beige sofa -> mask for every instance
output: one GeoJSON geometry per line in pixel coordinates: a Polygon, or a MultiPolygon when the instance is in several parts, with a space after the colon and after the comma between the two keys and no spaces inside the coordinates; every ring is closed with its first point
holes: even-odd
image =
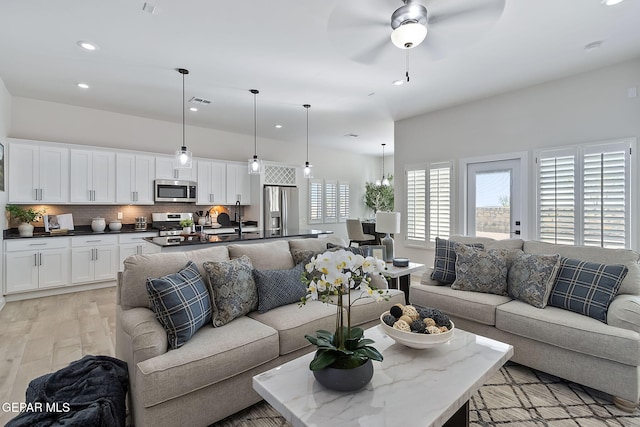
{"type": "MultiPolygon", "coordinates": [[[[222,261],[248,255],[255,269],[286,269],[294,266],[291,249],[319,251],[326,249],[327,242],[344,245],[343,239],[331,237],[326,239],[314,239],[278,240],[266,242],[217,246],[194,251],[131,256],[124,261],[124,270],[119,277],[116,312],[116,356],[128,363],[130,382],[130,411],[136,426],[207,426],[261,400],[260,396],[251,389],[253,376],[314,350],[304,336],[319,329],[334,330],[337,308],[314,300],[301,309],[296,303],[278,307],[264,313],[252,312],[218,328],[207,325],[198,330],[188,342],[178,349],[169,350],[166,332],[156,318],[150,307],[145,284],[147,277],[158,277],[177,272],[191,259],[197,264],[203,277],[207,276],[202,266],[205,261],[222,261]]],[[[378,323],[379,315],[396,303],[404,303],[404,294],[397,290],[389,290],[390,300],[378,303],[369,298],[358,301],[352,310],[353,326],[368,327],[378,323]]]]}
{"type": "Polygon", "coordinates": [[[504,296],[452,289],[431,279],[432,269],[427,269],[420,283],[410,285],[410,303],[439,308],[448,314],[459,328],[514,345],[513,361],[596,389],[614,395],[614,403],[623,409],[634,410],[640,397],[640,275],[639,254],[633,251],[579,246],[557,245],[533,241],[512,240],[504,241],[456,236],[450,239],[463,243],[484,243],[485,249],[492,248],[522,249],[525,253],[542,254],[558,253],[564,257],[607,264],[625,264],[629,270],[623,281],[619,292],[609,307],[606,324],[585,315],[550,306],[540,309],[526,303],[504,296]]]}

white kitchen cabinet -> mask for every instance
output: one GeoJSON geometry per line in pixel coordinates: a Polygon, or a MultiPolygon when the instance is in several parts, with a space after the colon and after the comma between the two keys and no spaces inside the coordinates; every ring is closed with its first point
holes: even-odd
{"type": "Polygon", "coordinates": [[[8,294],[32,291],[48,288],[65,286],[69,284],[70,274],[70,259],[69,238],[65,237],[5,240],[5,281],[6,285],[5,292],[8,294]]]}
{"type": "Polygon", "coordinates": [[[56,146],[51,146],[43,144],[25,142],[24,140],[9,140],[8,149],[8,177],[7,181],[8,187],[8,202],[13,203],[31,203],[35,202],[48,203],[69,203],[69,149],[56,146]]]}
{"type": "Polygon", "coordinates": [[[192,161],[192,168],[175,168],[174,158],[167,156],[156,156],[156,164],[155,179],[179,180],[196,181],[197,179],[197,161],[192,161]]]}
{"type": "Polygon", "coordinates": [[[117,236],[99,235],[90,235],[86,236],[77,236],[72,238],[71,261],[71,281],[73,284],[116,280],[118,268],[117,264],[118,260],[118,255],[117,236]]]}
{"type": "Polygon", "coordinates": [[[115,173],[115,153],[108,151],[78,150],[71,149],[70,154],[70,199],[71,203],[90,203],[111,204],[115,203],[116,186],[115,173]]]}
{"type": "Polygon", "coordinates": [[[153,189],[155,174],[155,157],[151,156],[129,154],[125,153],[116,153],[116,203],[129,204],[154,204],[154,189],[153,189]]]}
{"type": "Polygon", "coordinates": [[[130,233],[118,235],[119,251],[119,271],[123,271],[123,263],[126,258],[132,255],[158,253],[161,251],[161,247],[152,243],[142,240],[146,237],[153,237],[159,234],[156,232],[147,232],[143,233],[130,233]]]}
{"type": "Polygon", "coordinates": [[[251,176],[248,173],[247,164],[243,163],[232,163],[228,162],[226,165],[226,204],[231,205],[236,203],[239,199],[242,205],[247,205],[251,204],[250,181],[251,176]]]}
{"type": "Polygon", "coordinates": [[[225,162],[201,160],[197,162],[197,205],[222,204],[226,204],[226,166],[225,162]]]}

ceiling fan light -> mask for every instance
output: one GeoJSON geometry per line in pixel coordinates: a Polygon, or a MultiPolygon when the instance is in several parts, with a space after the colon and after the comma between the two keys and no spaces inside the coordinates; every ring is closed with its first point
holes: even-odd
{"type": "Polygon", "coordinates": [[[425,25],[415,22],[409,22],[401,25],[392,31],[391,36],[392,41],[395,46],[401,49],[410,49],[417,46],[423,42],[427,34],[427,28],[425,25]]]}

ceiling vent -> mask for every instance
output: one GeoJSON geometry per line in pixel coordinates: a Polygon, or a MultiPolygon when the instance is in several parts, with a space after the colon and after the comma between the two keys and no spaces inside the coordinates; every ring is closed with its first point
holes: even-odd
{"type": "Polygon", "coordinates": [[[203,98],[197,97],[193,97],[188,101],[191,103],[195,103],[204,105],[208,105],[212,103],[212,101],[203,98]]]}

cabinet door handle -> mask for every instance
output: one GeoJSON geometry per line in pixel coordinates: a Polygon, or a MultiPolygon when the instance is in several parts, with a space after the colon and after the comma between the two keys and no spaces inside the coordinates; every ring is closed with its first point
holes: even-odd
{"type": "Polygon", "coordinates": [[[98,243],[102,241],[101,239],[96,239],[98,240],[89,240],[85,242],[87,243],[98,243]]]}
{"type": "Polygon", "coordinates": [[[98,258],[98,250],[97,248],[93,250],[95,250],[95,259],[97,262],[98,258]]]}
{"type": "Polygon", "coordinates": [[[43,198],[43,189],[40,189],[40,199],[42,202],[43,198]]]}
{"type": "Polygon", "coordinates": [[[36,266],[37,268],[38,264],[38,257],[37,259],[38,254],[36,252],[34,255],[34,266],[36,266]]]}
{"type": "Polygon", "coordinates": [[[39,264],[41,267],[42,263],[42,253],[39,253],[39,264]]]}
{"type": "Polygon", "coordinates": [[[29,244],[29,246],[45,246],[48,244],[46,243],[33,243],[29,244]]]}

